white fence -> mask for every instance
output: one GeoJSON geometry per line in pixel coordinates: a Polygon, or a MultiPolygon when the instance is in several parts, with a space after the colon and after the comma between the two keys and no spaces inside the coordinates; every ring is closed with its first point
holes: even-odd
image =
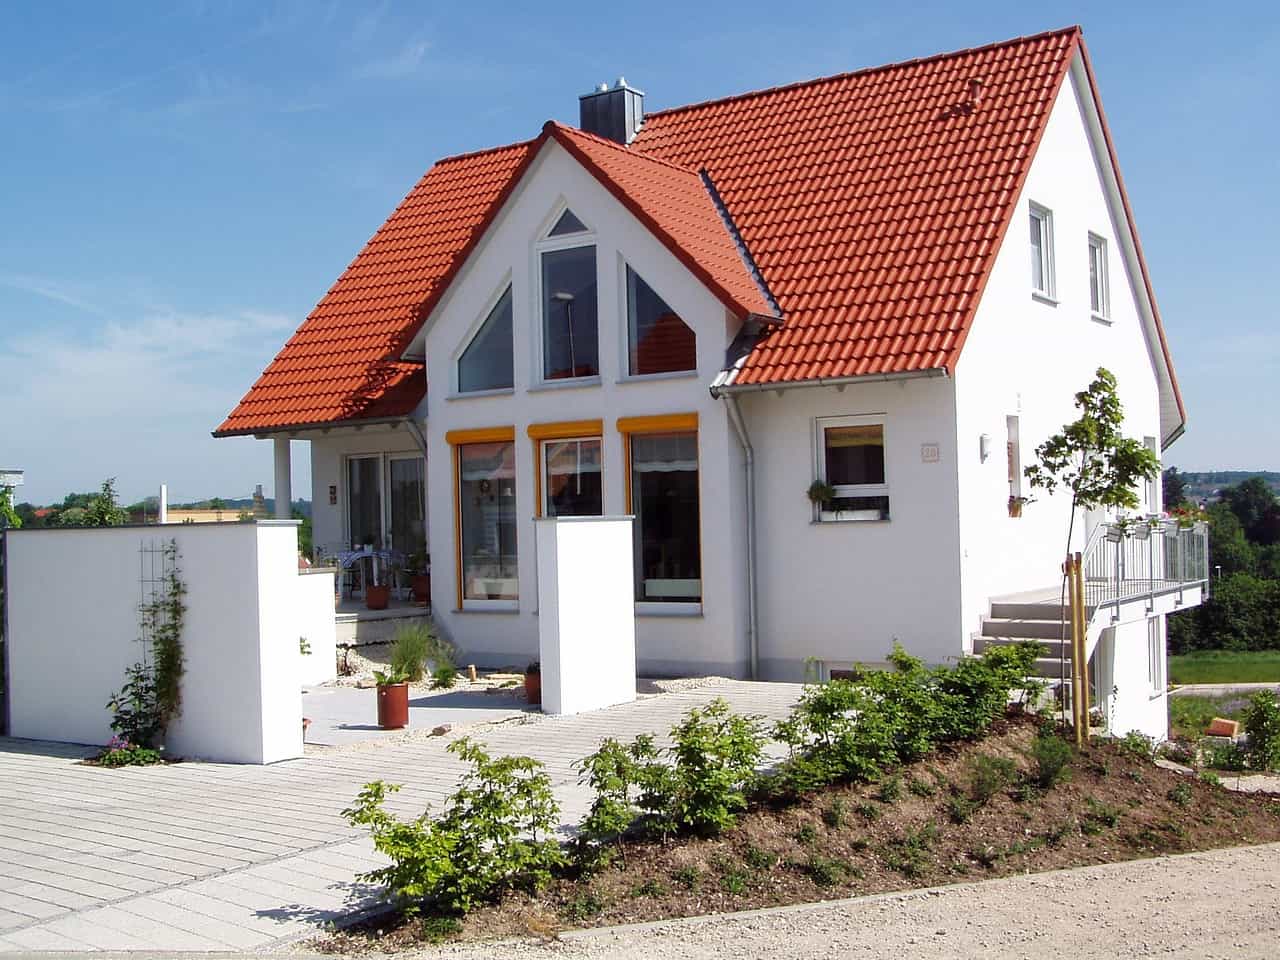
{"type": "Polygon", "coordinates": [[[301,683],[333,678],[333,576],[298,574],[296,521],[260,521],[252,523],[6,531],[8,730],[15,737],[100,745],[110,738],[108,699],[122,687],[127,667],[143,658],[138,609],[144,595],[145,557],[171,540],[177,544],[179,574],[187,589],[182,645],[185,658],[181,714],[171,723],[166,742],[170,755],[228,762],[269,763],[302,755],[301,683]],[[312,651],[308,658],[301,653],[303,635],[312,651]]]}

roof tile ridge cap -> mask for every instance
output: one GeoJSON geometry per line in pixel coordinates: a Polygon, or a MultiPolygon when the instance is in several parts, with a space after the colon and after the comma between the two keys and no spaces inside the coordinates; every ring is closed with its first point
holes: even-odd
{"type": "Polygon", "coordinates": [[[649,154],[641,150],[634,150],[615,141],[553,120],[548,120],[544,126],[544,131],[550,131],[554,137],[566,136],[571,139],[579,137],[596,144],[610,148],[626,156],[667,167],[696,178],[699,174],[699,170],[672,162],[649,154]]]}
{"type": "Polygon", "coordinates": [[[506,144],[440,157],[432,165],[432,169],[443,164],[475,159],[483,156],[521,148],[528,148],[536,142],[537,136],[525,140],[517,141],[506,144]]]}
{"type": "Polygon", "coordinates": [[[870,75],[895,69],[910,67],[986,52],[1008,46],[1024,44],[1053,37],[1082,33],[1082,27],[1078,24],[1048,30],[1035,34],[1019,36],[972,47],[872,66],[839,73],[696,102],[645,113],[646,122],[652,119],[691,110],[707,108],[780,93],[816,85],[870,75]]]}
{"type": "Polygon", "coordinates": [[[780,305],[773,294],[745,239],[741,234],[730,212],[724,202],[709,172],[705,167],[698,171],[699,178],[733,243],[749,275],[764,298],[774,311],[774,318],[780,322],[785,318],[780,305]]]}

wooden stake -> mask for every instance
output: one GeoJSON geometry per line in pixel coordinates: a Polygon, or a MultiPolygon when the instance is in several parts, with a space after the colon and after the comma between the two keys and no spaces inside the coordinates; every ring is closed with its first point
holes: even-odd
{"type": "Polygon", "coordinates": [[[1078,625],[1078,651],[1080,686],[1084,737],[1086,741],[1091,737],[1087,652],[1087,643],[1088,621],[1086,607],[1082,555],[1078,552],[1075,556],[1074,572],[1076,580],[1075,601],[1077,606],[1076,617],[1078,625]]]}

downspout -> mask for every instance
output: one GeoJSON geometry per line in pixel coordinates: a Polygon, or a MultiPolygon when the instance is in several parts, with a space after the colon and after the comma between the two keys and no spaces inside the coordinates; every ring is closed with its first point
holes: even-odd
{"type": "Polygon", "coordinates": [[[726,402],[729,415],[744,453],[745,483],[747,518],[747,559],[749,676],[753,681],[759,678],[759,645],[757,603],[756,530],[754,468],[754,453],[736,396],[726,392],[716,392],[715,395],[726,402]]]}

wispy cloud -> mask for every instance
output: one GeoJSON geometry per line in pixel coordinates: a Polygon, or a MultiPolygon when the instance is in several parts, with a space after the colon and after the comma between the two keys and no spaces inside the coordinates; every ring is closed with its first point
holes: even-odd
{"type": "Polygon", "coordinates": [[[408,42],[396,52],[383,57],[371,60],[357,67],[353,72],[353,76],[362,79],[393,79],[406,77],[415,74],[423,64],[430,45],[428,40],[419,39],[408,42]]]}
{"type": "Polygon", "coordinates": [[[95,316],[106,317],[110,315],[106,309],[77,292],[69,289],[58,281],[27,275],[6,274],[0,276],[0,285],[32,295],[56,303],[68,306],[95,316]]]}

